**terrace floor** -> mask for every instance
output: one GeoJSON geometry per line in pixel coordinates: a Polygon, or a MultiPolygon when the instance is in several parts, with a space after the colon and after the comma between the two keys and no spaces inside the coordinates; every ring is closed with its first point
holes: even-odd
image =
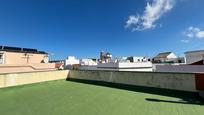
{"type": "Polygon", "coordinates": [[[129,86],[117,86],[113,87],[104,83],[97,85],[95,84],[75,82],[71,81],[59,80],[60,81],[55,81],[33,84],[0,89],[0,114],[3,115],[69,115],[132,115],[204,115],[204,107],[203,103],[198,100],[192,95],[190,93],[169,91],[163,90],[146,88],[136,87],[129,88],[129,86]]]}

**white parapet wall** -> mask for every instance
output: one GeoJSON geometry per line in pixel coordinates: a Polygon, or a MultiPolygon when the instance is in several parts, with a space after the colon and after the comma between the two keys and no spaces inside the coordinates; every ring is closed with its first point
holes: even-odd
{"type": "Polygon", "coordinates": [[[42,82],[56,80],[62,79],[66,79],[68,75],[69,71],[67,70],[62,70],[60,71],[53,71],[37,72],[30,72],[24,73],[26,72],[22,73],[23,72],[19,73],[8,73],[0,74],[0,88],[14,86],[28,84],[42,82]]]}
{"type": "Polygon", "coordinates": [[[132,63],[128,62],[117,62],[115,63],[99,63],[97,66],[97,70],[103,70],[118,71],[147,71],[151,72],[153,71],[152,67],[152,63],[150,62],[136,62],[132,63]]]}
{"type": "Polygon", "coordinates": [[[171,73],[151,72],[129,72],[109,71],[81,71],[71,70],[69,74],[69,78],[79,79],[86,80],[104,81],[105,82],[117,83],[130,85],[143,86],[148,87],[163,88],[168,89],[185,91],[196,92],[195,74],[191,73],[171,73]]]}

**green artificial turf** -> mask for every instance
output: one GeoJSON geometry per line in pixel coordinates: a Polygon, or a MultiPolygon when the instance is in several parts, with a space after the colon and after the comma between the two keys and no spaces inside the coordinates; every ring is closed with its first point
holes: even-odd
{"type": "MultiPolygon", "coordinates": [[[[61,80],[57,81],[54,81],[34,84],[14,87],[0,89],[0,114],[3,115],[204,115],[204,106],[198,102],[192,99],[193,103],[192,103],[190,98],[188,103],[188,101],[183,101],[175,92],[175,96],[167,96],[150,93],[133,91],[122,89],[94,85],[61,80]]],[[[185,99],[185,97],[182,98],[185,99]]]]}

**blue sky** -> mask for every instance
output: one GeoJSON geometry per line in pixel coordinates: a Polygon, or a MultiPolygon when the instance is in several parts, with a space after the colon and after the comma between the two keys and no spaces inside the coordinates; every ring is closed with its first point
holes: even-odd
{"type": "Polygon", "coordinates": [[[204,0],[125,0],[0,0],[0,44],[5,45],[21,47],[37,48],[37,49],[46,51],[49,53],[55,55],[50,55],[50,59],[63,59],[69,55],[74,55],[80,58],[98,57],[101,50],[112,52],[113,56],[154,56],[159,52],[168,51],[172,51],[181,57],[185,51],[192,50],[204,49],[204,6],[203,8],[204,0]],[[130,20],[131,15],[134,20],[130,20]]]}

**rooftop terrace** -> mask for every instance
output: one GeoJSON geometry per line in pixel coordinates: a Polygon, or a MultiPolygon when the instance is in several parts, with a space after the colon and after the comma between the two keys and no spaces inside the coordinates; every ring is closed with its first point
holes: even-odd
{"type": "Polygon", "coordinates": [[[83,114],[88,115],[128,115],[200,115],[204,113],[204,105],[200,101],[196,99],[192,93],[177,91],[148,88],[132,86],[121,86],[117,84],[111,84],[103,82],[94,82],[94,85],[90,80],[89,82],[81,81],[71,81],[59,80],[55,81],[19,86],[0,89],[0,113],[3,115],[40,115],[38,114],[45,115],[79,115],[83,114]]]}

